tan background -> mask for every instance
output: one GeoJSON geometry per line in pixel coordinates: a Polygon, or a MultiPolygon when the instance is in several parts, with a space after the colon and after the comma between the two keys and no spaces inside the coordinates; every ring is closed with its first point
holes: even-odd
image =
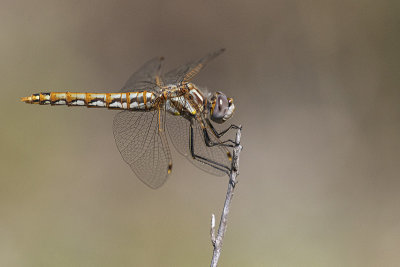
{"type": "Polygon", "coordinates": [[[195,82],[212,90],[220,90],[234,97],[237,109],[233,122],[244,124],[240,182],[234,199],[220,266],[398,266],[400,262],[400,155],[399,54],[400,6],[398,1],[250,1],[210,0],[188,1],[2,1],[0,8],[1,145],[0,168],[0,266],[208,266],[210,259],[209,222],[211,213],[220,213],[228,180],[213,177],[200,171],[175,154],[174,176],[159,190],[151,190],[139,181],[122,160],[114,144],[112,129],[113,111],[93,109],[24,105],[18,98],[42,91],[117,91],[132,72],[148,59],[157,55],[165,55],[167,69],[222,47],[227,47],[226,53],[210,64],[195,82]]]}

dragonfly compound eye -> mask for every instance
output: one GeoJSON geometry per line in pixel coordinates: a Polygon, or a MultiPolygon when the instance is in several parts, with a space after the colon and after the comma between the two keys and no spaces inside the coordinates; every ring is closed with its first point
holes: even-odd
{"type": "Polygon", "coordinates": [[[230,98],[228,99],[225,94],[221,93],[222,92],[218,92],[216,93],[215,93],[211,100],[211,111],[210,109],[211,120],[218,123],[222,123],[231,117],[233,113],[234,109],[233,100],[230,98]]]}

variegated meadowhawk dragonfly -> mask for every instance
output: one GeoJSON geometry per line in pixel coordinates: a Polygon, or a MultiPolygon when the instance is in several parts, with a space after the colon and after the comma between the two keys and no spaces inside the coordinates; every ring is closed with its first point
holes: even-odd
{"type": "Polygon", "coordinates": [[[45,105],[49,104],[56,105],[99,107],[121,110],[114,118],[113,129],[116,144],[124,160],[138,177],[148,186],[155,189],[162,186],[172,172],[172,160],[166,133],[169,133],[170,139],[177,151],[184,156],[197,167],[209,173],[219,176],[223,175],[231,170],[231,154],[227,148],[235,146],[233,139],[228,139],[223,142],[220,138],[231,129],[237,129],[237,125],[231,125],[223,131],[218,132],[211,122],[220,124],[232,117],[234,110],[233,99],[220,92],[210,94],[201,90],[189,81],[200,72],[208,62],[222,53],[224,48],[189,63],[181,66],[163,75],[160,73],[163,57],[157,57],[150,60],[131,76],[121,90],[117,93],[86,93],[58,92],[38,93],[20,99],[25,103],[45,105]]]}

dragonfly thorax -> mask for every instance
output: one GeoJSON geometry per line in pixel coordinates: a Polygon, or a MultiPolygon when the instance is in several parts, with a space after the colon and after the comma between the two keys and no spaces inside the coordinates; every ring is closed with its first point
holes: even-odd
{"type": "Polygon", "coordinates": [[[175,115],[194,116],[197,114],[202,113],[205,109],[205,103],[207,102],[206,98],[202,92],[195,85],[191,83],[187,83],[178,88],[174,85],[168,85],[167,87],[170,93],[167,99],[166,104],[167,111],[175,115]]]}

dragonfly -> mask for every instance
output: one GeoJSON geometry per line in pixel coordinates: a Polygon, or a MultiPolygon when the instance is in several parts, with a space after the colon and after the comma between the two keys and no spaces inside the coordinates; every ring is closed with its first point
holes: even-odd
{"type": "Polygon", "coordinates": [[[122,110],[116,114],[113,123],[113,131],[116,145],[122,157],[139,179],[151,188],[156,189],[163,185],[172,172],[172,159],[167,134],[175,149],[197,167],[204,171],[217,176],[222,176],[230,173],[232,166],[232,157],[229,149],[235,146],[235,142],[231,139],[221,140],[222,137],[232,129],[240,128],[233,124],[221,132],[216,129],[215,124],[222,124],[232,117],[235,109],[233,98],[229,98],[222,92],[209,93],[190,82],[210,61],[220,55],[226,49],[220,49],[163,74],[160,72],[164,57],[156,57],[150,60],[129,77],[122,89],[114,93],[89,93],[57,92],[37,93],[27,97],[22,97],[21,101],[31,104],[81,106],[122,110]]]}

